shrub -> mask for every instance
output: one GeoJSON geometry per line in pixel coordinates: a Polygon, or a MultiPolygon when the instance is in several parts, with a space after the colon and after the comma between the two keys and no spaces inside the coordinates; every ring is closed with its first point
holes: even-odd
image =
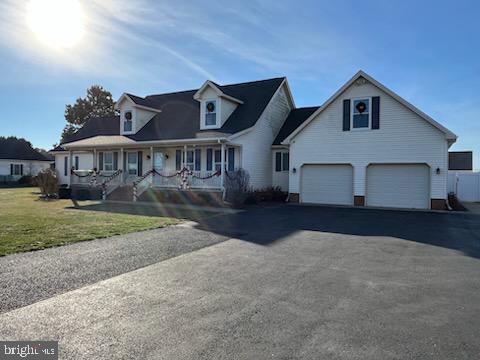
{"type": "Polygon", "coordinates": [[[252,191],[249,192],[245,200],[245,204],[256,204],[260,202],[283,202],[287,199],[288,193],[281,190],[280,186],[272,187],[269,187],[252,191]]]}
{"type": "Polygon", "coordinates": [[[450,192],[448,195],[448,201],[450,205],[454,211],[466,211],[467,209],[461,203],[453,192],[450,192]]]}
{"type": "Polygon", "coordinates": [[[51,169],[45,169],[38,174],[35,178],[35,184],[39,187],[43,197],[48,198],[53,198],[57,197],[59,185],[57,175],[55,171],[51,169]]]}
{"type": "Polygon", "coordinates": [[[23,185],[33,185],[33,177],[30,175],[24,175],[18,180],[18,184],[23,185]]]}
{"type": "Polygon", "coordinates": [[[226,172],[225,180],[226,192],[226,200],[236,207],[243,205],[248,195],[249,187],[249,183],[250,177],[247,171],[243,169],[239,169],[234,171],[226,172]]]}

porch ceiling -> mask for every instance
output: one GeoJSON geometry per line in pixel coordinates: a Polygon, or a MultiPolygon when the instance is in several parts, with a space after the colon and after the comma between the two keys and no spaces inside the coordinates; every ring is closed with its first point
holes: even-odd
{"type": "Polygon", "coordinates": [[[107,146],[130,145],[135,144],[135,141],[127,137],[114,135],[115,136],[97,136],[69,143],[63,144],[63,147],[67,149],[73,148],[96,147],[107,146]]]}
{"type": "Polygon", "coordinates": [[[68,150],[78,150],[96,148],[110,148],[117,147],[132,148],[166,146],[200,145],[210,145],[223,143],[235,146],[237,145],[229,141],[224,137],[201,138],[168,140],[152,141],[136,141],[124,136],[97,136],[61,145],[68,150]]]}

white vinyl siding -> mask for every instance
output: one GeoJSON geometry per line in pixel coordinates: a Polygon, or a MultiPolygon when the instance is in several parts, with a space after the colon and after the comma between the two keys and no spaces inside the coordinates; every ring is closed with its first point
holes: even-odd
{"type": "Polygon", "coordinates": [[[312,165],[302,165],[301,174],[301,188],[300,201],[304,203],[332,204],[341,205],[353,205],[353,168],[349,165],[312,165]]]}
{"type": "Polygon", "coordinates": [[[272,159],[272,150],[271,146],[274,140],[290,111],[291,105],[287,97],[285,86],[282,86],[272,99],[262,115],[255,125],[253,130],[245,134],[235,138],[232,142],[242,145],[242,167],[250,174],[250,185],[254,188],[262,188],[272,185],[272,171],[268,171],[275,165],[272,159]]]}
{"type": "MultiPolygon", "coordinates": [[[[95,168],[94,163],[93,152],[78,151],[76,152],[72,152],[72,161],[74,162],[77,155],[79,159],[79,170],[89,170],[95,168]]],[[[64,158],[65,156],[69,157],[68,152],[63,153],[55,155],[55,167],[60,184],[69,184],[70,175],[69,166],[67,166],[67,176],[64,175],[64,158]]]]}
{"type": "Polygon", "coordinates": [[[430,175],[429,166],[422,164],[374,164],[367,167],[367,181],[366,204],[368,206],[428,209],[429,208],[430,196],[429,186],[430,182],[430,175]]]}
{"type": "Polygon", "coordinates": [[[272,152],[272,186],[276,187],[280,187],[283,191],[288,191],[289,171],[276,171],[276,154],[277,152],[288,153],[288,150],[283,150],[273,149],[272,152]]]}
{"type": "MultiPolygon", "coordinates": [[[[396,100],[385,93],[374,85],[368,83],[361,86],[353,85],[348,88],[295,137],[290,147],[290,168],[299,170],[304,163],[351,163],[354,168],[354,195],[364,196],[366,187],[366,168],[371,163],[425,163],[429,165],[431,174],[430,194],[431,198],[446,199],[446,192],[448,149],[448,145],[443,133],[396,100]],[[372,131],[342,131],[343,105],[343,99],[370,98],[374,96],[380,96],[380,129],[372,131]],[[433,170],[440,168],[439,175],[433,170]]],[[[289,181],[289,192],[294,193],[300,193],[300,172],[291,171],[289,181]]]]}

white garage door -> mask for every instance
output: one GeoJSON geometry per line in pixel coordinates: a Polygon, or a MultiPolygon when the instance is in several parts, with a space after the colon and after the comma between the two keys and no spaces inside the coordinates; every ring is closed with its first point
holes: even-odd
{"type": "Polygon", "coordinates": [[[305,203],[333,204],[346,205],[353,205],[353,169],[351,165],[305,165],[302,167],[301,182],[301,201],[305,203]]]}
{"type": "Polygon", "coordinates": [[[402,165],[399,164],[395,165],[370,165],[367,169],[367,189],[366,200],[367,206],[397,207],[400,208],[417,208],[422,209],[429,208],[430,171],[428,166],[423,164],[409,164],[402,165]]]}

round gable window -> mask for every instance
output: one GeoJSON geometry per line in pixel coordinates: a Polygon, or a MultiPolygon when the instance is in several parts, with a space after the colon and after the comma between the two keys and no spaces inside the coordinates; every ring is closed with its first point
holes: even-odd
{"type": "Polygon", "coordinates": [[[132,112],[129,111],[125,113],[125,117],[127,120],[131,120],[132,118],[132,112]]]}
{"type": "Polygon", "coordinates": [[[206,106],[207,111],[210,113],[215,111],[215,103],[213,102],[208,102],[206,106]]]}

